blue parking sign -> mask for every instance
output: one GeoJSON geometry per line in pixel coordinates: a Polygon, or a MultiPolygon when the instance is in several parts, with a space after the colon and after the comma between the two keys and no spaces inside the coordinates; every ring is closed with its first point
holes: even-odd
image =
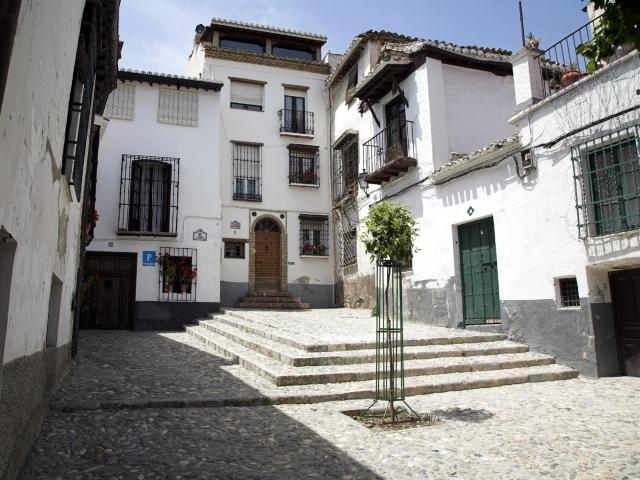
{"type": "Polygon", "coordinates": [[[154,266],[156,263],[156,252],[154,251],[143,251],[143,258],[142,262],[143,266],[154,266]]]}

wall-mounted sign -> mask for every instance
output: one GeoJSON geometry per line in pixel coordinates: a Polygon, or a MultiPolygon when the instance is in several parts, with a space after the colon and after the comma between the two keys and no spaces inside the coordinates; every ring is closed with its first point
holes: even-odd
{"type": "Polygon", "coordinates": [[[143,251],[142,260],[142,265],[145,266],[155,266],[156,262],[156,251],[143,251]]]}
{"type": "Polygon", "coordinates": [[[236,230],[240,229],[241,227],[241,223],[237,221],[231,221],[230,224],[230,228],[236,230]]]}
{"type": "Polygon", "coordinates": [[[193,232],[193,240],[196,241],[207,241],[207,232],[201,229],[199,229],[193,232]]]}

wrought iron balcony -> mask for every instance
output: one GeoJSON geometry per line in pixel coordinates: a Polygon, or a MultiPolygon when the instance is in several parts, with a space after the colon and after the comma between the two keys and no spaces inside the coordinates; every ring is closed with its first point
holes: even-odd
{"type": "Polygon", "coordinates": [[[284,133],[306,135],[314,135],[314,113],[309,111],[285,109],[281,109],[278,113],[280,120],[280,132],[284,133]]]}
{"type": "Polygon", "coordinates": [[[574,31],[542,52],[538,57],[545,98],[556,93],[579,80],[595,70],[621,57],[630,51],[632,47],[619,47],[614,54],[605,61],[596,63],[579,53],[579,47],[591,41],[593,31],[599,19],[598,17],[574,31]]]}
{"type": "Polygon", "coordinates": [[[413,134],[413,122],[406,121],[402,122],[394,122],[371,139],[363,144],[363,162],[366,182],[372,184],[380,184],[393,178],[412,167],[417,165],[415,144],[413,134]]]}

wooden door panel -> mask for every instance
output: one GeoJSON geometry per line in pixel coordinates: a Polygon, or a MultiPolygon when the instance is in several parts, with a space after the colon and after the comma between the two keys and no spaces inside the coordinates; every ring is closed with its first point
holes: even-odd
{"type": "Polygon", "coordinates": [[[618,337],[619,355],[622,365],[623,372],[630,376],[640,376],[640,269],[615,272],[610,273],[610,281],[614,314],[616,323],[616,328],[618,337]]]}
{"type": "Polygon", "coordinates": [[[280,286],[280,234],[265,232],[256,232],[255,243],[255,281],[257,290],[278,290],[280,286]]]}

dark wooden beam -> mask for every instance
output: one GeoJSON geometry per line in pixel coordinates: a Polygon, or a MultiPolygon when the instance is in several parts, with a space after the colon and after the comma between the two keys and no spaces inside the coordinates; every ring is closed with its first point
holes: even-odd
{"type": "Polygon", "coordinates": [[[11,58],[13,46],[21,4],[21,0],[0,0],[0,93],[0,110],[1,112],[11,58]]]}

